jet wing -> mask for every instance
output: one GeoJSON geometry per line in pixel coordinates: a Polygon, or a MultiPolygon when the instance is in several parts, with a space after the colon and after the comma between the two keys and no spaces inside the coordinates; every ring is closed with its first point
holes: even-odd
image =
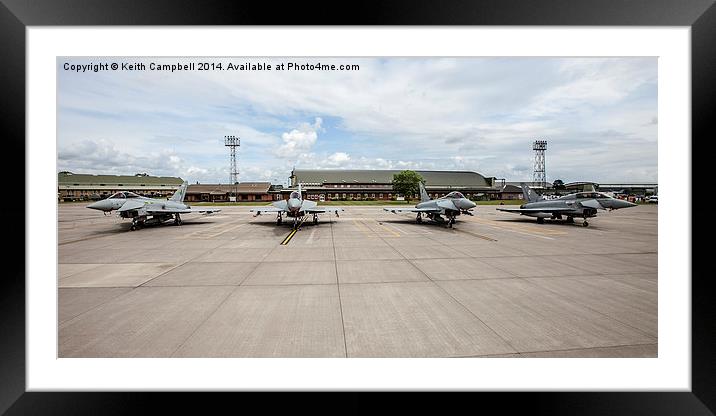
{"type": "Polygon", "coordinates": [[[255,208],[250,210],[250,212],[282,212],[287,210],[275,207],[263,207],[261,208],[255,208]]]}
{"type": "Polygon", "coordinates": [[[437,213],[441,212],[441,209],[437,208],[382,208],[386,211],[394,213],[409,212],[428,212],[437,213]]]}
{"type": "Polygon", "coordinates": [[[123,212],[137,210],[145,206],[145,203],[138,201],[127,200],[117,211],[118,212],[123,212]]]}
{"type": "Polygon", "coordinates": [[[540,212],[551,213],[556,213],[568,211],[573,211],[575,208],[563,207],[546,207],[544,208],[497,208],[498,211],[510,212],[515,213],[536,213],[540,212]]]}
{"type": "Polygon", "coordinates": [[[155,208],[147,207],[147,213],[151,215],[152,214],[165,213],[170,214],[174,214],[203,213],[211,213],[220,212],[220,209],[213,209],[191,208],[183,209],[159,208],[155,208]]]}
{"type": "Polygon", "coordinates": [[[313,207],[315,208],[310,208],[305,210],[304,212],[311,214],[316,213],[328,213],[326,212],[336,213],[339,211],[344,211],[343,209],[339,208],[325,208],[313,207]]]}
{"type": "Polygon", "coordinates": [[[258,216],[258,214],[265,212],[284,212],[288,210],[288,206],[286,200],[281,200],[283,201],[278,201],[274,202],[271,206],[265,206],[257,208],[251,209],[250,212],[256,212],[258,216]]]}
{"type": "Polygon", "coordinates": [[[208,209],[194,208],[190,208],[190,211],[193,213],[205,213],[209,214],[222,211],[220,210],[222,209],[208,209]]]}
{"type": "Polygon", "coordinates": [[[586,207],[605,210],[604,206],[601,205],[598,200],[597,200],[591,199],[593,200],[588,200],[579,202],[580,205],[586,207]]]}

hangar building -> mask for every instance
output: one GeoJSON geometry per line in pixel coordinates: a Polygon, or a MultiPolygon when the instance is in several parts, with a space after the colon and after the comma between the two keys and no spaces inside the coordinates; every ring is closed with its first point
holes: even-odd
{"type": "Polygon", "coordinates": [[[237,201],[272,201],[274,196],[270,191],[271,186],[270,182],[241,182],[236,185],[226,184],[192,184],[187,187],[186,201],[191,202],[226,202],[230,201],[229,197],[237,194],[237,201]]]}
{"type": "MultiPolygon", "coordinates": [[[[323,169],[313,170],[293,169],[290,178],[291,188],[296,188],[299,182],[306,193],[305,199],[317,200],[389,200],[395,197],[392,187],[393,176],[403,170],[331,170],[323,169]]],[[[443,196],[452,191],[460,191],[467,197],[473,199],[487,198],[499,192],[499,188],[495,188],[495,177],[486,177],[473,171],[439,171],[415,170],[425,179],[426,190],[432,198],[443,196]]],[[[286,198],[291,190],[284,190],[286,198]]]]}
{"type": "Polygon", "coordinates": [[[58,172],[58,198],[63,201],[86,200],[96,200],[103,199],[119,191],[128,191],[149,197],[163,197],[172,195],[182,184],[183,180],[177,177],[160,177],[150,176],[144,172],[133,175],[112,175],[78,174],[67,171],[58,172]]]}

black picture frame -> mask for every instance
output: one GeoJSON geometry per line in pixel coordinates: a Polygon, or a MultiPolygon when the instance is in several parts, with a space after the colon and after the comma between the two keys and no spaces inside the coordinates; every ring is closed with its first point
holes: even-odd
{"type": "MultiPolygon", "coordinates": [[[[692,154],[696,136],[714,137],[712,117],[716,102],[715,74],[716,70],[716,7],[713,0],[560,0],[556,1],[512,0],[431,2],[427,1],[357,2],[339,7],[337,2],[296,2],[279,5],[268,2],[162,0],[158,1],[63,0],[0,0],[1,69],[3,105],[0,111],[4,136],[4,149],[16,183],[21,171],[25,188],[25,144],[25,30],[27,26],[136,25],[253,25],[276,24],[337,25],[448,25],[687,26],[691,27],[692,87],[692,154]]],[[[171,408],[190,409],[199,404],[205,412],[236,401],[235,397],[200,394],[25,392],[25,262],[26,222],[31,221],[19,207],[22,197],[14,201],[1,207],[6,236],[12,236],[5,252],[11,268],[5,268],[0,295],[0,411],[8,414],[85,413],[120,414],[147,411],[146,401],[160,399],[171,408]]],[[[712,414],[716,406],[716,310],[708,287],[709,275],[692,273],[692,388],[690,392],[629,392],[479,393],[459,400],[477,410],[498,406],[499,413],[564,414],[650,414],[712,414]]],[[[432,395],[412,395],[395,403],[402,412],[446,403],[432,395]]],[[[353,410],[370,410],[369,400],[358,393],[340,393],[332,397],[353,410]]],[[[284,406],[292,408],[309,405],[316,410],[315,397],[266,402],[274,412],[284,406]]],[[[702,164],[692,175],[705,181],[702,164]]],[[[239,404],[247,406],[242,397],[239,404]]]]}

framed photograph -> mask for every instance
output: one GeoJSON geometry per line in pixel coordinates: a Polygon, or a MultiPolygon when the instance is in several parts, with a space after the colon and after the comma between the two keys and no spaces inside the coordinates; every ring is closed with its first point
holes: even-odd
{"type": "Polygon", "coordinates": [[[225,6],[249,16],[230,22],[225,8],[200,11],[187,3],[173,5],[172,14],[155,4],[120,10],[109,2],[75,9],[11,3],[2,7],[7,102],[18,103],[4,109],[12,149],[27,154],[15,171],[26,171],[24,221],[9,221],[10,235],[26,234],[25,260],[3,290],[7,339],[2,362],[9,381],[3,386],[1,408],[12,414],[69,409],[91,412],[115,402],[136,409],[120,391],[470,391],[495,404],[504,403],[505,393],[530,398],[529,410],[553,413],[676,413],[709,414],[713,406],[713,310],[702,282],[691,273],[691,137],[705,128],[713,86],[713,41],[716,13],[712,4],[665,2],[657,7],[616,3],[609,7],[584,1],[560,7],[548,3],[537,13],[527,5],[414,5],[408,15],[383,4],[381,14],[358,5],[354,17],[299,26],[248,26],[269,23],[255,6],[225,6]]]}

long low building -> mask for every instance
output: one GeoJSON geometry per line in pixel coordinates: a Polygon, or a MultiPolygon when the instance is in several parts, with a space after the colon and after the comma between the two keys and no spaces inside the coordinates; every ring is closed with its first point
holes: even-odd
{"type": "Polygon", "coordinates": [[[226,184],[192,184],[187,187],[186,201],[191,202],[227,202],[231,200],[231,197],[236,196],[236,201],[271,201],[275,199],[274,194],[269,193],[271,186],[270,182],[241,182],[236,185],[226,184]]]}
{"type": "Polygon", "coordinates": [[[142,173],[134,175],[112,175],[78,174],[67,171],[58,172],[58,199],[64,201],[87,200],[96,200],[103,199],[119,191],[130,191],[144,196],[161,198],[172,195],[184,181],[178,177],[156,177],[142,173]]]}
{"type": "Polygon", "coordinates": [[[565,184],[566,191],[577,192],[581,192],[587,187],[593,187],[598,190],[604,192],[612,192],[620,194],[644,196],[649,195],[653,195],[658,193],[658,183],[649,183],[641,182],[637,183],[633,182],[613,183],[602,183],[584,181],[580,182],[573,182],[565,184]]]}
{"type": "MultiPolygon", "coordinates": [[[[305,194],[305,198],[314,200],[390,200],[396,197],[392,188],[393,176],[403,170],[333,170],[321,169],[315,170],[293,169],[290,178],[291,188],[296,188],[300,182],[305,194]]],[[[499,189],[495,187],[495,177],[486,177],[473,171],[439,171],[417,170],[416,172],[422,176],[425,181],[426,190],[432,198],[441,197],[452,191],[461,191],[466,197],[474,199],[488,198],[499,193],[499,189]]],[[[285,198],[291,190],[285,190],[285,198]]],[[[417,194],[410,197],[416,198],[417,194]]]]}

